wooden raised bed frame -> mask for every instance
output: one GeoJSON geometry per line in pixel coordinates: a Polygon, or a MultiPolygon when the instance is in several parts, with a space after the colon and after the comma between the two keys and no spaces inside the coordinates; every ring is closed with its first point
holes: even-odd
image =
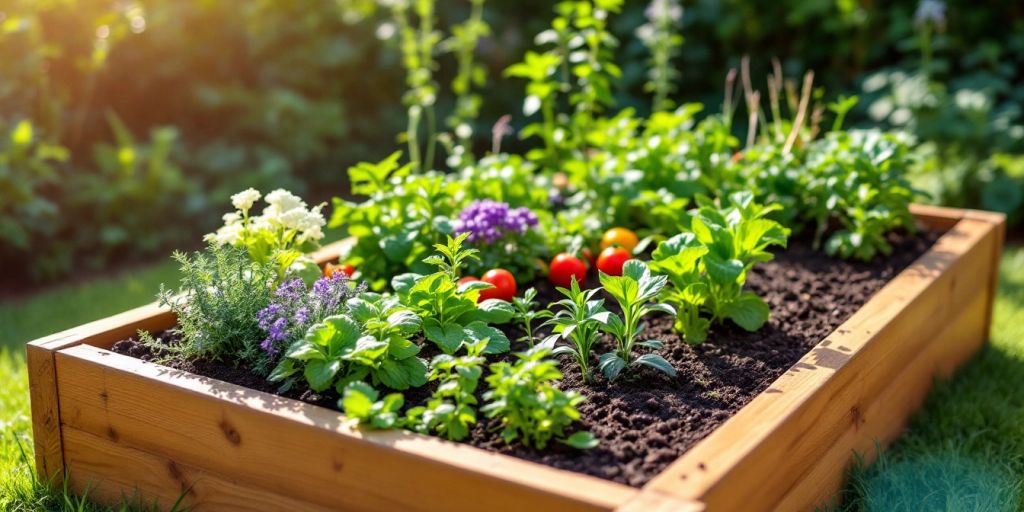
{"type": "MultiPolygon", "coordinates": [[[[892,441],[924,398],[936,375],[947,376],[987,339],[1004,233],[1004,217],[984,212],[915,206],[914,213],[924,224],[947,231],[925,255],[891,281],[847,321],[745,407],[640,490],[631,487],[405,431],[363,432],[337,412],[109,352],[111,345],[141,329],[162,330],[175,324],[174,314],[152,304],[32,342],[28,354],[37,472],[47,477],[68,471],[71,488],[107,503],[131,495],[168,506],[184,495],[184,503],[200,509],[303,510],[618,510],[622,511],[808,509],[835,496],[855,450],[870,458],[876,442],[892,441]]],[[[317,255],[320,262],[332,258],[339,248],[331,245],[317,255]]]]}

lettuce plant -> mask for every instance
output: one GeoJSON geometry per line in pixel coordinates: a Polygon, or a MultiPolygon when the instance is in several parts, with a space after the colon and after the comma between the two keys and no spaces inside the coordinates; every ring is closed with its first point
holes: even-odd
{"type": "Polygon", "coordinates": [[[372,294],[365,294],[349,301],[349,313],[331,316],[310,327],[304,338],[295,341],[284,353],[284,357],[269,377],[271,381],[282,381],[301,371],[306,382],[312,390],[319,392],[333,386],[340,394],[351,381],[370,379],[373,385],[382,384],[398,391],[425,385],[427,369],[424,361],[416,356],[421,348],[409,339],[421,329],[420,317],[391,298],[372,294]]]}
{"type": "Polygon", "coordinates": [[[593,299],[600,289],[582,290],[573,276],[570,289],[556,288],[565,298],[553,304],[561,308],[545,325],[553,327],[553,334],[545,340],[546,345],[551,346],[559,339],[569,341],[569,345],[555,346],[551,355],[571,354],[579,366],[584,382],[591,382],[590,355],[592,348],[600,333],[601,326],[608,323],[610,314],[603,306],[604,299],[593,299]]]}
{"type": "Polygon", "coordinates": [[[490,365],[491,373],[486,380],[490,388],[483,396],[489,402],[480,409],[490,418],[500,417],[502,438],[508,443],[519,440],[526,446],[543,449],[553,440],[580,449],[592,448],[599,443],[590,432],[579,432],[566,436],[565,430],[581,417],[576,407],[586,399],[577,392],[563,392],[553,385],[563,377],[556,360],[549,358],[550,350],[543,346],[537,346],[524,353],[517,354],[518,361],[514,363],[503,362],[490,365]]]}
{"type": "Polygon", "coordinates": [[[391,283],[402,303],[422,318],[423,331],[427,339],[436,344],[445,354],[452,354],[465,342],[473,343],[485,339],[489,340],[484,353],[493,354],[508,352],[510,344],[508,338],[499,330],[489,325],[507,323],[514,316],[514,310],[510,303],[496,299],[489,299],[478,303],[480,291],[492,287],[489,283],[474,281],[458,285],[458,277],[461,267],[466,261],[476,258],[476,250],[462,247],[469,233],[465,233],[455,238],[448,237],[447,244],[438,244],[434,247],[439,252],[423,261],[439,267],[439,271],[428,275],[409,273],[396,276],[391,283]]]}
{"type": "Polygon", "coordinates": [[[469,433],[469,429],[477,420],[476,403],[476,391],[485,361],[483,354],[487,344],[487,339],[465,344],[466,354],[458,357],[446,354],[437,355],[431,363],[430,381],[439,381],[438,387],[425,406],[414,407],[407,412],[407,425],[414,430],[424,433],[435,433],[450,440],[463,440],[469,433]]]}
{"type": "Polygon", "coordinates": [[[662,303],[651,303],[666,285],[668,279],[664,276],[652,274],[647,264],[639,260],[633,259],[623,264],[622,276],[613,276],[600,272],[600,281],[605,291],[617,301],[622,311],[622,316],[611,314],[603,315],[603,329],[613,335],[617,343],[615,352],[603,354],[599,359],[599,367],[608,380],[614,380],[624,368],[645,365],[672,376],[676,376],[676,370],[659,354],[649,353],[634,357],[633,352],[634,347],[640,346],[657,350],[663,347],[662,342],[657,340],[637,340],[640,334],[640,322],[643,317],[655,311],[675,315],[676,311],[672,306],[662,303]]]}

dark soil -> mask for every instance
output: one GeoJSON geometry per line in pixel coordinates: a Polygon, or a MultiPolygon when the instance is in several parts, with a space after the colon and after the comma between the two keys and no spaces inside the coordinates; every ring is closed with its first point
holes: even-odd
{"type": "MultiPolygon", "coordinates": [[[[581,408],[583,429],[590,430],[600,441],[599,447],[582,452],[556,443],[542,452],[503,442],[496,432],[497,421],[482,418],[465,442],[485,449],[634,486],[641,486],[744,406],[850,316],[888,281],[926,251],[940,234],[925,231],[914,235],[890,235],[895,248],[893,256],[866,263],[841,261],[812,250],[806,240],[792,240],[789,250],[778,253],[775,260],[756,267],[748,278],[748,287],[766,299],[773,314],[767,326],[752,334],[729,323],[713,327],[707,342],[691,347],[672,332],[673,318],[661,315],[646,320],[645,337],[666,341],[660,353],[680,372],[674,379],[650,369],[628,370],[612,384],[599,376],[594,384],[583,386],[577,365],[562,355],[565,375],[561,388],[580,392],[588,398],[581,408]]],[[[215,361],[177,361],[169,366],[275,394],[278,389],[246,369],[215,361]]],[[[153,351],[131,338],[115,345],[113,351],[144,359],[153,359],[153,351]]],[[[336,409],[337,396],[294,391],[279,394],[336,409]]],[[[406,392],[407,404],[422,402],[431,392],[430,386],[406,392]]],[[[546,282],[536,282],[541,299],[554,299],[554,292],[546,282]]],[[[610,351],[613,341],[605,338],[593,352],[598,355],[610,351]]],[[[514,340],[523,334],[516,328],[508,328],[509,338],[514,340]]],[[[421,355],[428,358],[437,351],[427,345],[421,355]]],[[[174,332],[160,335],[166,342],[174,343],[174,332]]],[[[513,350],[525,348],[521,343],[513,343],[513,350]]],[[[511,359],[510,354],[497,359],[511,359]]]]}

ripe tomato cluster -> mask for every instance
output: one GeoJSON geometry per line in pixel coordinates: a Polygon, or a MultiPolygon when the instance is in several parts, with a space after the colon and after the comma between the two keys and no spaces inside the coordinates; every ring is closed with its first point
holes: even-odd
{"type": "Polygon", "coordinates": [[[579,256],[564,252],[556,255],[549,265],[549,281],[553,284],[560,287],[569,287],[573,278],[581,283],[586,279],[588,268],[596,266],[598,270],[606,274],[617,276],[621,275],[624,263],[632,258],[632,252],[639,243],[637,235],[632,231],[626,228],[616,227],[605,232],[601,240],[601,251],[596,260],[589,248],[583,248],[580,252],[579,256]]]}

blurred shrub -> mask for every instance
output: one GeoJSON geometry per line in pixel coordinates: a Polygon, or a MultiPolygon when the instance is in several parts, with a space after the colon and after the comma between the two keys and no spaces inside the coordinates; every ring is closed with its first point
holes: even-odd
{"type": "MultiPolygon", "coordinates": [[[[380,40],[395,32],[372,0],[282,2],[271,0],[5,0],[0,7],[0,136],[3,142],[0,260],[43,277],[75,267],[85,253],[91,267],[112,259],[143,257],[210,229],[216,220],[211,204],[221,204],[230,193],[251,186],[264,190],[284,186],[318,200],[336,194],[343,169],[360,161],[376,161],[390,153],[404,124],[403,75],[397,49],[380,40]],[[11,138],[21,125],[31,127],[32,149],[16,145],[11,138]]],[[[1024,99],[1024,3],[993,0],[945,2],[942,21],[922,30],[919,0],[683,0],[682,45],[671,61],[679,76],[674,98],[719,105],[724,75],[749,53],[753,76],[764,76],[776,56],[789,77],[814,68],[818,83],[835,92],[857,90],[865,99],[849,121],[902,127],[922,141],[921,181],[940,202],[1021,211],[1021,113],[1024,99]]],[[[552,4],[548,0],[490,1],[485,4],[484,20],[492,29],[476,50],[489,80],[475,133],[477,150],[489,147],[490,125],[503,114],[513,114],[512,126],[521,127],[522,91],[519,81],[496,79],[550,22],[552,4]]],[[[644,92],[649,54],[634,33],[645,21],[646,2],[628,2],[610,26],[622,44],[616,51],[624,76],[615,83],[618,104],[645,113],[652,103],[644,92]]],[[[446,33],[469,16],[471,1],[437,0],[438,28],[446,33]]],[[[439,55],[438,83],[451,83],[456,67],[452,54],[439,55]]],[[[436,100],[442,117],[452,110],[454,98],[436,100]]],[[[510,137],[506,149],[522,149],[526,143],[510,137]]]]}

